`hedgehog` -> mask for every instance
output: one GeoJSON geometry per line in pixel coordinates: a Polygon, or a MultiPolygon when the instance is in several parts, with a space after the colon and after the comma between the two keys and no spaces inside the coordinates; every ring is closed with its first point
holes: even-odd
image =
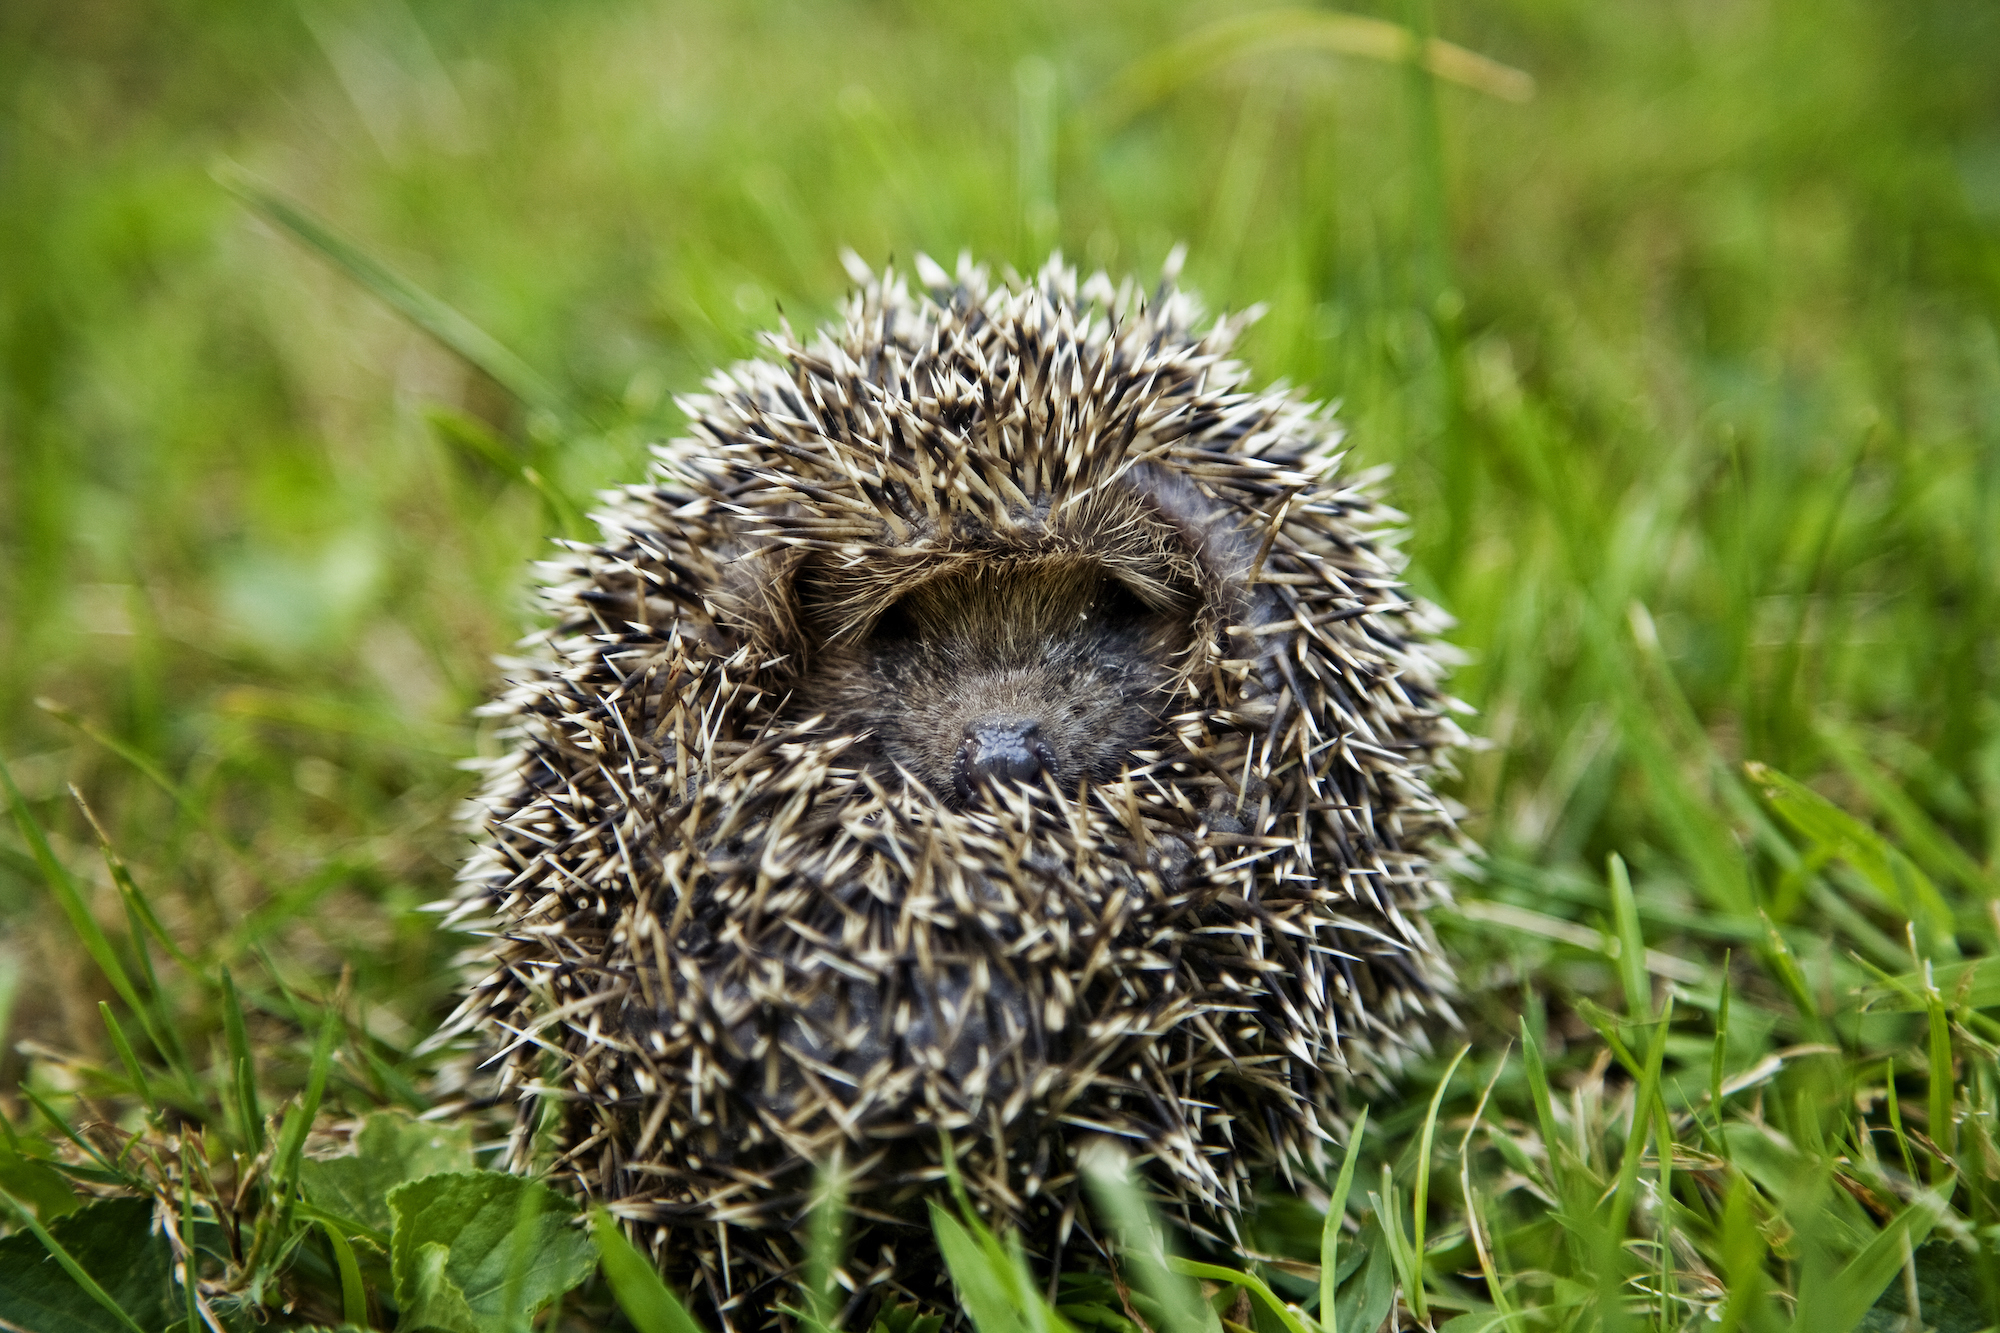
{"type": "Polygon", "coordinates": [[[684,402],[687,436],[657,448],[648,481],[604,495],[597,538],[545,566],[548,619],[493,704],[505,752],[488,767],[455,919],[486,938],[451,1031],[480,1034],[501,1100],[516,1108],[509,1164],[555,1155],[553,1178],[610,1208],[723,1328],[759,1326],[799,1272],[817,1180],[835,1172],[851,1212],[843,1280],[857,1309],[944,1299],[925,1205],[952,1187],[1052,1272],[1076,1236],[1096,1237],[1079,1189],[1078,1155],[1095,1139],[1124,1145],[1155,1196],[1195,1235],[1233,1243],[1257,1177],[1320,1178],[1356,1085],[1384,1086],[1451,1013],[1452,974],[1426,921],[1462,836],[1433,783],[1464,739],[1445,689],[1447,618],[1400,582],[1399,515],[1376,498],[1378,476],[1341,473],[1343,432],[1331,413],[1278,385],[1255,392],[1230,346],[1256,312],[1210,319],[1177,283],[1178,253],[1155,288],[1079,275],[1057,255],[1031,279],[917,257],[914,282],[847,257],[856,285],[838,323],[801,342],[782,321],[767,358],[733,365],[684,402]]]}

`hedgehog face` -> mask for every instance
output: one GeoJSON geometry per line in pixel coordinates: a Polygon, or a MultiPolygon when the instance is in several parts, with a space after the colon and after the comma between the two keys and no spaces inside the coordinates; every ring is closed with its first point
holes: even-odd
{"type": "MultiPolygon", "coordinates": [[[[1143,591],[1093,557],[1059,556],[988,560],[922,581],[876,613],[861,632],[822,647],[802,686],[799,708],[823,716],[832,732],[866,736],[866,752],[883,771],[906,773],[952,806],[973,803],[992,783],[1019,782],[1068,790],[1114,778],[1136,748],[1153,739],[1190,638],[1193,591],[1167,577],[1142,579],[1143,591]]],[[[807,583],[804,608],[809,621],[827,616],[807,583]]]]}

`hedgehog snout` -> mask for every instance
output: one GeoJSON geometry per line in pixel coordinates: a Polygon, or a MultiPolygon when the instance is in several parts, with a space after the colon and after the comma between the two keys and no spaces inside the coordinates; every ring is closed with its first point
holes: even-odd
{"type": "Polygon", "coordinates": [[[976,786],[1004,781],[1030,783],[1042,773],[1056,770],[1056,757],[1042,738],[1041,726],[1035,718],[1019,715],[996,715],[979,718],[967,724],[953,763],[953,781],[962,800],[971,801],[976,786]]]}

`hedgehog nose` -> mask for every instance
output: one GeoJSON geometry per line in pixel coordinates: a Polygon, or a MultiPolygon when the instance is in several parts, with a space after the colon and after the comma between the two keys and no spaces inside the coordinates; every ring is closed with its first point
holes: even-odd
{"type": "Polygon", "coordinates": [[[1028,782],[1046,768],[1047,748],[1041,741],[1039,724],[1032,719],[1019,717],[987,717],[967,725],[960,751],[964,786],[999,781],[1028,782]]]}

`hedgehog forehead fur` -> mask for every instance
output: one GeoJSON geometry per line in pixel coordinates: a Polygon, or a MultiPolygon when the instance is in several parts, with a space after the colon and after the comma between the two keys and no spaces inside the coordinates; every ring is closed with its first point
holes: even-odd
{"type": "Polygon", "coordinates": [[[948,1151],[980,1208],[1025,1228],[1035,1252],[1054,1257],[1079,1224],[1075,1148],[1093,1134],[1121,1137],[1195,1230],[1232,1233],[1253,1171],[1317,1173],[1345,1084],[1390,1075],[1448,1010],[1449,972],[1424,921],[1455,831],[1429,780],[1461,737],[1441,689],[1443,616],[1400,586],[1391,512],[1337,468],[1340,431],[1326,413],[1278,388],[1252,393],[1228,350],[1241,318],[1207,323],[1169,276],[1153,291],[1078,276],[1056,258],[1030,281],[918,261],[921,288],[861,269],[841,324],[720,373],[687,402],[689,436],[661,449],[652,481],[607,496],[599,539],[555,565],[546,598],[554,618],[489,711],[505,719],[510,748],[488,773],[457,918],[491,934],[454,1025],[493,1046],[501,1093],[521,1106],[514,1161],[525,1165],[540,1102],[560,1105],[560,1176],[648,1231],[724,1323],[739,1322],[798,1261],[792,1235],[816,1169],[838,1162],[871,1250],[853,1260],[888,1297],[932,1295],[907,1261],[928,1243],[921,1201],[937,1190],[948,1151]]]}

